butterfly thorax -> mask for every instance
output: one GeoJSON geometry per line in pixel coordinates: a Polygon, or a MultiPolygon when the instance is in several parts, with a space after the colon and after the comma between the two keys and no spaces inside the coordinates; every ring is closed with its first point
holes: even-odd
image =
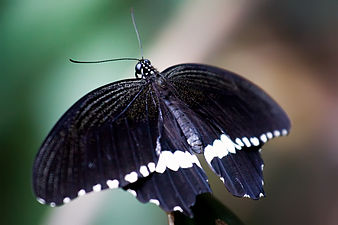
{"type": "Polygon", "coordinates": [[[152,77],[155,77],[157,73],[158,74],[160,73],[152,66],[150,61],[147,59],[143,59],[143,58],[139,60],[135,67],[135,74],[136,78],[144,79],[148,79],[147,80],[152,77]]]}

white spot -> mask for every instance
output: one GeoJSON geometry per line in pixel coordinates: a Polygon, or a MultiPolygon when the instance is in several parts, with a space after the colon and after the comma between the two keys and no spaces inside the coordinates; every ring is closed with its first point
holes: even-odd
{"type": "Polygon", "coordinates": [[[138,177],[138,174],[134,171],[130,173],[126,175],[125,175],[124,179],[130,183],[135,183],[133,182],[137,181],[138,177]]]}
{"type": "Polygon", "coordinates": [[[250,138],[251,143],[255,146],[258,146],[259,144],[259,139],[255,137],[251,137],[253,138],[250,138]]]}
{"type": "Polygon", "coordinates": [[[112,180],[107,180],[106,183],[110,189],[114,189],[119,187],[119,181],[116,179],[112,180]]]}
{"type": "Polygon", "coordinates": [[[149,172],[146,166],[142,165],[140,168],[140,173],[141,173],[143,177],[147,177],[149,174],[149,172]]]}
{"type": "Polygon", "coordinates": [[[267,136],[264,134],[263,133],[260,137],[260,138],[263,143],[267,142],[267,136]]]}
{"type": "Polygon", "coordinates": [[[51,202],[50,205],[51,207],[55,207],[57,205],[53,202],[51,202]]]}
{"type": "Polygon", "coordinates": [[[156,145],[156,149],[155,150],[157,155],[160,155],[161,151],[160,137],[157,137],[156,145]]]}
{"type": "Polygon", "coordinates": [[[225,180],[223,177],[220,177],[220,179],[224,184],[225,180]]]}
{"type": "Polygon", "coordinates": [[[237,148],[241,149],[242,148],[238,145],[237,145],[233,142],[232,141],[227,135],[223,134],[222,134],[220,138],[221,138],[221,140],[226,147],[227,151],[231,153],[235,153],[234,154],[236,153],[236,145],[237,147],[237,148]]]}
{"type": "Polygon", "coordinates": [[[131,189],[126,190],[133,195],[135,198],[137,195],[136,191],[135,191],[131,189]]]}
{"type": "Polygon", "coordinates": [[[158,206],[160,205],[160,202],[156,199],[150,199],[149,202],[154,204],[158,206]]]}
{"type": "Polygon", "coordinates": [[[273,136],[271,132],[267,132],[266,134],[269,139],[271,139],[273,136]]]}
{"type": "Polygon", "coordinates": [[[235,141],[239,146],[243,147],[244,145],[242,141],[240,140],[242,139],[236,138],[235,141]]]}
{"type": "Polygon", "coordinates": [[[282,135],[285,136],[289,133],[288,132],[286,129],[282,129],[282,135]]]}
{"type": "Polygon", "coordinates": [[[220,159],[227,155],[228,153],[228,152],[223,145],[222,147],[222,142],[218,139],[214,141],[214,145],[212,146],[208,145],[205,149],[204,155],[210,165],[212,159],[216,157],[220,158],[220,159]],[[209,148],[207,147],[210,146],[209,148]]]}
{"type": "Polygon", "coordinates": [[[190,152],[186,151],[184,152],[180,150],[176,150],[173,154],[171,151],[162,151],[159,157],[158,163],[157,163],[155,172],[160,173],[164,173],[164,172],[167,168],[174,171],[178,171],[179,168],[189,168],[193,167],[194,162],[197,166],[201,167],[200,163],[196,155],[190,153],[190,152]]]}
{"type": "Polygon", "coordinates": [[[163,173],[166,169],[167,168],[172,169],[170,170],[176,171],[179,169],[179,165],[177,161],[176,161],[174,156],[172,152],[168,151],[162,151],[159,157],[158,164],[157,162],[156,168],[156,172],[161,173],[163,173]]]}
{"type": "Polygon", "coordinates": [[[88,164],[88,168],[92,168],[96,165],[95,164],[91,162],[89,163],[88,164]]]}
{"type": "Polygon", "coordinates": [[[96,192],[102,191],[101,190],[101,184],[97,184],[93,186],[93,191],[96,192]]]}
{"type": "Polygon", "coordinates": [[[164,151],[160,153],[159,159],[157,163],[156,170],[156,172],[160,173],[164,173],[164,172],[166,169],[166,160],[164,155],[169,153],[167,152],[169,151],[164,151]]]}
{"type": "Polygon", "coordinates": [[[278,137],[280,136],[280,131],[276,130],[275,129],[274,134],[277,138],[278,137]]]}
{"type": "Polygon", "coordinates": [[[78,196],[82,196],[86,194],[86,191],[84,189],[80,189],[82,190],[78,191],[78,196]]]}
{"type": "Polygon", "coordinates": [[[41,204],[45,204],[47,202],[45,200],[41,198],[37,198],[37,201],[41,204]]]}
{"type": "Polygon", "coordinates": [[[247,198],[251,198],[250,197],[248,194],[244,194],[243,197],[247,198]]]}
{"type": "Polygon", "coordinates": [[[148,164],[148,168],[151,173],[155,171],[156,170],[155,163],[153,162],[149,162],[148,164]]]}
{"type": "Polygon", "coordinates": [[[192,161],[192,155],[187,151],[185,152],[177,150],[177,151],[174,152],[174,157],[177,162],[178,163],[180,168],[191,168],[193,166],[192,161]]]}
{"type": "MultiPolygon", "coordinates": [[[[237,150],[241,150],[242,148],[242,147],[236,144],[235,143],[235,147],[237,150]]],[[[236,152],[235,151],[235,153],[236,153],[236,152]]]]}
{"type": "Polygon", "coordinates": [[[246,147],[250,147],[251,145],[251,144],[248,138],[247,137],[243,137],[242,140],[246,146],[246,147]]]}
{"type": "Polygon", "coordinates": [[[263,172],[264,166],[264,164],[261,165],[261,169],[263,172]]]}
{"type": "Polygon", "coordinates": [[[259,153],[263,150],[261,148],[257,151],[259,151],[259,153]]]}
{"type": "Polygon", "coordinates": [[[63,200],[64,205],[65,204],[70,202],[70,198],[69,197],[65,197],[63,200]]]}
{"type": "MultiPolygon", "coordinates": [[[[236,148],[242,148],[240,147],[245,145],[243,144],[237,137],[235,141],[239,144],[237,146],[227,135],[223,134],[222,134],[220,138],[215,140],[212,145],[208,145],[204,150],[204,154],[205,158],[209,164],[211,164],[212,159],[216,157],[220,158],[221,159],[225,156],[230,152],[232,153],[236,153],[236,148]]],[[[250,144],[249,140],[247,139],[248,143],[250,144]]]]}
{"type": "Polygon", "coordinates": [[[264,195],[265,194],[261,193],[260,192],[259,197],[264,197],[264,195]]]}
{"type": "Polygon", "coordinates": [[[183,210],[180,206],[176,206],[172,209],[175,211],[178,211],[183,212],[183,210]]]}
{"type": "Polygon", "coordinates": [[[213,143],[213,148],[219,158],[223,158],[225,156],[229,153],[227,150],[225,145],[224,144],[220,139],[216,139],[213,143]]]}
{"type": "Polygon", "coordinates": [[[264,180],[262,180],[262,186],[264,186],[264,180]]]}
{"type": "Polygon", "coordinates": [[[214,151],[213,152],[213,147],[210,145],[209,145],[205,147],[204,152],[204,156],[206,160],[210,165],[212,160],[215,156],[216,158],[216,155],[214,151]]]}

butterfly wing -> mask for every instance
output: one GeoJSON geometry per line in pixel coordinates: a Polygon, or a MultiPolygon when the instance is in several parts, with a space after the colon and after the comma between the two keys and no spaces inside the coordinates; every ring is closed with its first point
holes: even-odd
{"type": "Polygon", "coordinates": [[[196,196],[202,193],[211,192],[211,190],[207,180],[207,177],[196,156],[190,152],[190,148],[184,137],[183,133],[173,114],[172,114],[164,103],[163,100],[159,100],[160,104],[161,116],[160,120],[161,128],[161,134],[158,140],[160,147],[159,159],[154,173],[147,177],[125,187],[124,189],[128,190],[136,196],[138,200],[144,203],[149,202],[153,203],[159,206],[167,212],[178,211],[182,212],[191,217],[193,216],[193,214],[190,207],[194,205],[196,200],[196,196]]]}
{"type": "MultiPolygon", "coordinates": [[[[176,170],[167,169],[161,173],[156,172],[147,177],[125,187],[125,189],[135,194],[138,200],[144,203],[149,202],[157,205],[167,212],[178,211],[182,212],[188,216],[192,217],[193,215],[191,208],[195,204],[197,195],[211,191],[210,187],[207,181],[207,176],[199,164],[192,163],[191,167],[185,168],[179,168],[176,170]]],[[[173,153],[174,157],[180,155],[187,157],[193,157],[187,152],[177,151],[173,153]]]]}
{"type": "Polygon", "coordinates": [[[194,113],[190,115],[196,121],[200,121],[198,129],[204,146],[204,155],[208,163],[216,174],[220,176],[225,185],[230,192],[236,196],[245,197],[250,197],[256,199],[264,195],[263,187],[263,178],[262,174],[263,162],[260,156],[259,150],[266,141],[274,137],[287,134],[290,128],[290,122],[286,114],[277,103],[262,90],[251,82],[231,72],[211,66],[196,64],[184,64],[171,67],[162,72],[169,82],[176,98],[185,103],[194,113]]]}
{"type": "Polygon", "coordinates": [[[43,143],[35,159],[33,170],[33,185],[34,191],[39,201],[53,206],[65,203],[76,197],[92,191],[100,191],[101,189],[123,187],[136,181],[141,177],[147,177],[155,168],[158,158],[155,152],[157,138],[159,134],[158,125],[158,102],[150,96],[151,86],[144,80],[131,79],[113,83],[99,88],[91,92],[79,100],[62,116],[43,143]]]}
{"type": "Polygon", "coordinates": [[[181,211],[192,217],[191,207],[195,202],[196,195],[211,191],[205,174],[193,152],[200,153],[200,138],[202,143],[204,155],[214,172],[219,175],[230,192],[237,196],[257,198],[264,194],[262,186],[262,161],[259,152],[260,147],[273,136],[286,135],[291,125],[284,111],[264,92],[250,82],[228,71],[208,66],[192,64],[185,64],[172,67],[162,72],[168,82],[170,95],[162,96],[155,83],[143,79],[122,81],[110,84],[93,91],[74,104],[57,123],[42,145],[34,163],[33,174],[34,191],[40,202],[52,205],[59,205],[87,192],[120,187],[130,191],[142,202],[152,202],[159,205],[166,211],[181,211]]]}

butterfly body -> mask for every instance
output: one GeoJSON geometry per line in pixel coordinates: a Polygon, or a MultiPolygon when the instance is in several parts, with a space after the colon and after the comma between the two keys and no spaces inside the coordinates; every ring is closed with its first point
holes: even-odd
{"type": "Polygon", "coordinates": [[[33,187],[39,201],[52,206],[60,205],[91,191],[98,191],[108,188],[122,188],[132,193],[140,202],[150,202],[158,205],[167,212],[180,211],[192,217],[191,206],[195,204],[196,195],[211,191],[207,177],[195,154],[203,154],[210,167],[220,178],[231,193],[236,196],[257,199],[264,195],[262,168],[263,163],[259,151],[263,144],[270,138],[288,134],[290,123],[286,114],[271,97],[251,82],[231,72],[211,66],[196,64],[182,64],[171,67],[161,72],[157,71],[147,59],[141,59],[135,66],[135,79],[122,80],[101,87],[89,93],[73,105],[59,120],[43,143],[35,160],[33,170],[33,187]]]}

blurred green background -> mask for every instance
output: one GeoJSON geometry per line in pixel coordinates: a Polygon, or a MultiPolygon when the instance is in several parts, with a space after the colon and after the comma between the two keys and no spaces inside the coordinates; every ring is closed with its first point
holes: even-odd
{"type": "Polygon", "coordinates": [[[94,88],[119,79],[134,77],[134,61],[90,65],[71,64],[67,59],[92,60],[123,57],[140,57],[140,52],[130,16],[130,8],[134,7],[136,20],[144,46],[144,54],[161,70],[176,63],[193,62],[211,64],[237,72],[258,84],[279,102],[288,113],[294,126],[289,137],[272,141],[264,146],[262,154],[265,161],[265,189],[268,197],[257,201],[232,197],[218,180],[208,170],[215,196],[227,206],[247,224],[295,225],[300,224],[338,224],[338,41],[338,2],[334,0],[313,1],[229,0],[196,1],[162,0],[76,0],[70,1],[13,0],[0,2],[0,123],[1,209],[0,224],[8,225],[15,224],[103,224],[166,224],[166,214],[154,205],[140,203],[128,193],[120,190],[106,191],[85,196],[63,207],[51,209],[36,202],[31,189],[31,170],[34,157],[41,143],[57,120],[76,100],[94,88]]]}

